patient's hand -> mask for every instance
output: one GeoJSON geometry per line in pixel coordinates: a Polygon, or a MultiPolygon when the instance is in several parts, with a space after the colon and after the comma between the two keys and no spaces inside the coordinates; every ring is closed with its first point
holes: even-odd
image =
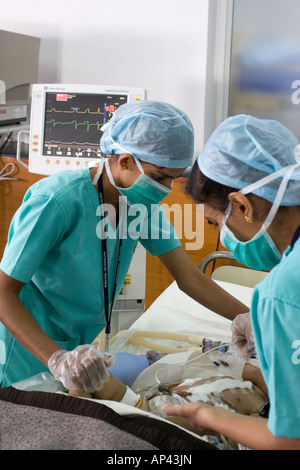
{"type": "Polygon", "coordinates": [[[69,390],[69,394],[70,396],[86,398],[92,398],[93,396],[93,394],[77,390],[69,390]]]}
{"type": "Polygon", "coordinates": [[[69,395],[77,397],[88,398],[93,398],[102,400],[106,400],[121,401],[126,391],[126,386],[121,382],[112,374],[110,372],[110,376],[108,381],[104,383],[104,385],[102,389],[93,393],[88,393],[76,390],[70,390],[69,395]]]}

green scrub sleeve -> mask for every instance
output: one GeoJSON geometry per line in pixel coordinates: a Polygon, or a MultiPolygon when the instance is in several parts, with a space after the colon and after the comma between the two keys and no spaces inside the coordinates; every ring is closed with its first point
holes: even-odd
{"type": "Polygon", "coordinates": [[[52,248],[62,236],[65,230],[66,224],[66,218],[64,213],[55,199],[47,196],[33,196],[24,201],[13,217],[9,230],[7,244],[0,265],[0,269],[10,276],[20,281],[25,283],[29,282],[40,264],[52,248]]]}
{"type": "Polygon", "coordinates": [[[158,256],[168,252],[182,245],[178,238],[174,228],[167,218],[163,208],[158,204],[152,211],[144,225],[140,234],[140,242],[152,256],[158,256]]]}

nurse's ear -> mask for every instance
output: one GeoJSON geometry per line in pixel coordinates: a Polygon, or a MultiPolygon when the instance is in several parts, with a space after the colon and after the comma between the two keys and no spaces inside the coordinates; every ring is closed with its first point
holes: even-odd
{"type": "Polygon", "coordinates": [[[123,187],[130,187],[140,175],[141,173],[132,155],[128,153],[125,153],[118,156],[118,158],[115,162],[113,175],[118,186],[123,187]]]}
{"type": "Polygon", "coordinates": [[[254,211],[253,206],[249,198],[246,196],[238,192],[233,192],[229,194],[228,199],[230,203],[231,203],[233,208],[235,208],[235,213],[248,223],[253,223],[254,221],[254,217],[253,215],[254,211]]]}
{"type": "Polygon", "coordinates": [[[124,153],[124,154],[119,155],[117,162],[119,166],[120,170],[124,171],[125,170],[134,171],[138,170],[138,173],[141,173],[140,172],[134,159],[133,155],[132,155],[128,153],[124,153]]]}

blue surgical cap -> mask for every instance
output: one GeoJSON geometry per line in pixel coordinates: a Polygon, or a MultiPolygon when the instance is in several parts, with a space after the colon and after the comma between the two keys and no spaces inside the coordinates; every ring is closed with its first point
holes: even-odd
{"type": "Polygon", "coordinates": [[[105,130],[100,142],[101,151],[105,154],[112,154],[129,153],[141,160],[158,166],[170,168],[185,168],[192,165],[193,161],[194,145],[194,133],[192,123],[186,114],[174,106],[166,103],[145,100],[147,101],[137,101],[128,103],[121,106],[115,111],[109,125],[105,130]]]}
{"type": "MultiPolygon", "coordinates": [[[[296,138],[287,128],[277,121],[260,119],[245,115],[238,115],[226,119],[211,135],[198,158],[198,165],[202,173],[212,180],[229,187],[239,189],[243,189],[267,176],[280,170],[284,167],[295,165],[297,153],[294,148],[299,144],[296,138]]],[[[280,205],[286,206],[300,205],[300,168],[298,167],[293,172],[280,205]]],[[[283,177],[282,175],[263,186],[253,189],[253,193],[273,203],[283,177]]],[[[298,154],[297,161],[300,159],[298,154]]]]}

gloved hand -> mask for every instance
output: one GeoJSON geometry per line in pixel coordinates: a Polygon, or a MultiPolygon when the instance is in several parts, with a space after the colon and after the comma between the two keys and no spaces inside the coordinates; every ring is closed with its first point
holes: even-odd
{"type": "Polygon", "coordinates": [[[244,357],[248,359],[252,357],[256,356],[255,347],[250,317],[250,312],[246,312],[246,313],[238,315],[232,322],[232,341],[235,346],[239,349],[244,357]]]}
{"type": "Polygon", "coordinates": [[[104,384],[110,377],[107,367],[114,365],[114,357],[110,354],[98,351],[96,347],[91,345],[77,346],[73,351],[68,351],[61,349],[55,352],[50,358],[48,362],[48,367],[54,378],[62,383],[67,390],[72,389],[92,393],[102,389],[104,384]]]}

